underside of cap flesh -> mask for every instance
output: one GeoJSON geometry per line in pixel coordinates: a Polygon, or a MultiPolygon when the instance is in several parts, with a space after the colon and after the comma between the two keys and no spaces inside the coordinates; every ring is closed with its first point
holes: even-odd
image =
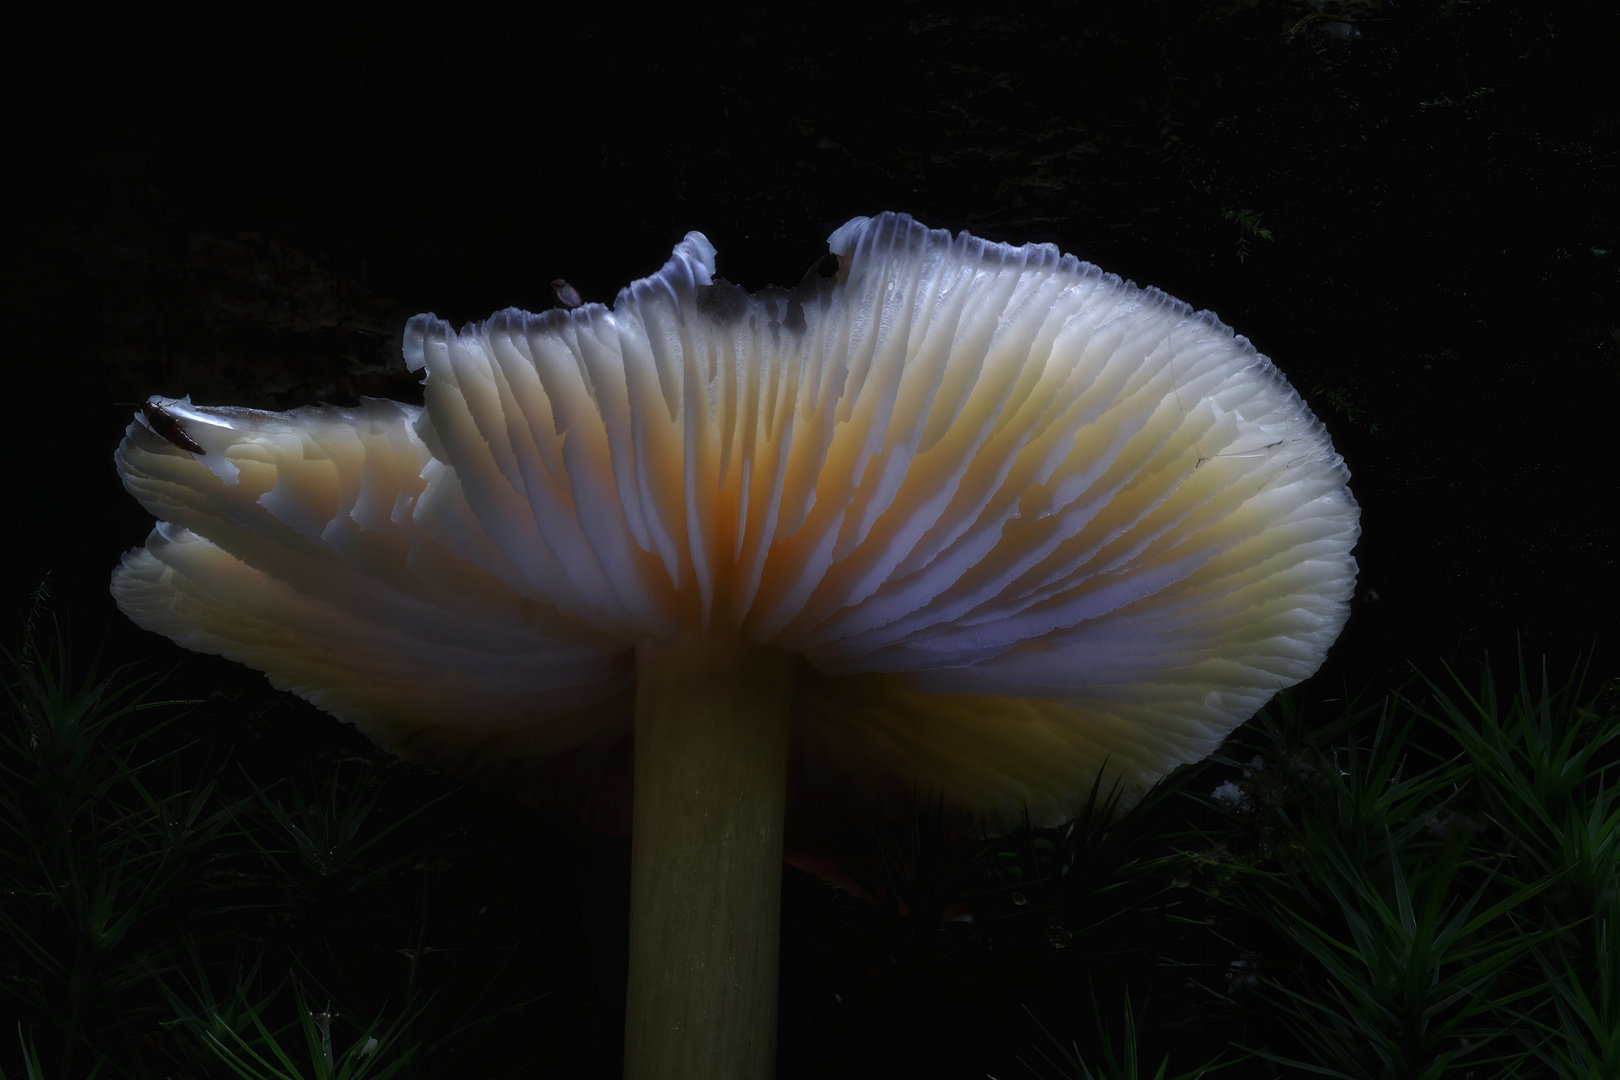
{"type": "Polygon", "coordinates": [[[623,738],[634,643],[700,633],[773,645],[805,657],[807,676],[795,710],[796,797],[806,805],[870,783],[936,791],[1004,826],[1027,804],[1037,822],[1067,817],[1105,761],[1135,795],[1177,763],[1201,758],[1274,692],[1311,674],[1346,620],[1358,518],[1344,466],[1317,420],[1269,361],[1215,318],[1041,245],[1012,247],[926,229],[900,214],[852,221],[831,236],[837,274],[751,295],[715,277],[715,250],[693,232],[659,273],[628,286],[614,303],[534,315],[512,309],[458,331],[429,315],[406,327],[406,361],[426,373],[424,410],[382,402],[280,414],[176,406],[175,417],[206,452],[200,458],[135,421],[118,454],[125,483],[166,525],[118,571],[114,593],[134,619],[187,645],[243,660],[394,747],[464,744],[464,760],[494,761],[479,741],[504,739],[530,760],[623,738]],[[454,731],[440,709],[475,718],[454,731]]]}
{"type": "Polygon", "coordinates": [[[572,748],[621,738],[629,732],[633,666],[618,643],[555,611],[523,600],[451,548],[454,538],[434,535],[435,519],[413,515],[443,474],[414,434],[417,407],[366,399],[357,409],[303,408],[285,414],[169,403],[165,410],[204,453],[192,454],[149,429],[138,415],[116,456],[125,487],[161,520],[143,547],[128,553],[112,577],[113,596],[132,620],[193,650],[218,654],[264,671],[274,683],[359,726],[371,739],[389,750],[459,766],[496,751],[542,758],[572,748]]]}

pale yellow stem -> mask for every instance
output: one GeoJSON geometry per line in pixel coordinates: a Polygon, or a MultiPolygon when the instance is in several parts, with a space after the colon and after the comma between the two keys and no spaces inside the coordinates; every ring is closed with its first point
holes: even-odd
{"type": "Polygon", "coordinates": [[[627,1080],[767,1080],[774,1075],[784,807],[794,660],[786,652],[730,641],[693,638],[668,647],[647,642],[638,646],[628,983],[624,1075],[627,1080]]]}

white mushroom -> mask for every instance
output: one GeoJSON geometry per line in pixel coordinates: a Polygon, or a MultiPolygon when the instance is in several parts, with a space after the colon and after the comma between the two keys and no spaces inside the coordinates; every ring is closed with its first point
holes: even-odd
{"type": "Polygon", "coordinates": [[[1344,466],[1320,424],[1272,364],[1213,317],[1040,245],[1013,247],[925,229],[901,214],[853,220],[830,237],[837,275],[750,295],[714,276],[714,248],[691,232],[659,273],[628,286],[613,306],[501,314],[457,332],[430,315],[409,322],[406,362],[427,374],[423,409],[384,401],[280,413],[166,405],[201,457],[138,414],[116,456],[125,484],[162,522],[114,574],[113,593],[131,619],[188,647],[237,659],[366,732],[379,745],[610,823],[623,815],[633,771],[631,980],[626,1035],[626,1076],[769,1076],[774,1063],[776,951],[784,813],[800,854],[813,859],[819,816],[853,792],[935,790],[996,828],[1070,817],[1105,762],[1133,799],[1177,764],[1202,758],[1275,692],[1312,674],[1346,619],[1358,518],[1344,466]]]}

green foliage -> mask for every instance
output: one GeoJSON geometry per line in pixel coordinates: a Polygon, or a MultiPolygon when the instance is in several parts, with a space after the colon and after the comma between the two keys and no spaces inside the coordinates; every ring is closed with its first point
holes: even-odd
{"type": "MultiPolygon", "coordinates": [[[[799,913],[844,995],[826,1006],[885,1025],[919,1023],[966,999],[938,1032],[967,1021],[1004,1034],[1001,1073],[1091,1080],[1202,1074],[1364,1077],[1539,1076],[1620,1079],[1620,800],[1620,713],[1587,687],[1582,667],[1561,681],[1521,666],[1516,680],[1415,680],[1395,694],[1306,705],[1301,693],[1283,694],[1207,762],[1180,770],[1128,809],[1100,774],[1069,823],[963,844],[952,841],[939,798],[920,798],[907,821],[869,821],[845,867],[875,903],[801,887],[824,914],[799,913]]],[[[0,777],[0,1010],[21,1020],[5,1066],[24,1077],[367,1078],[522,1074],[580,1051],[551,1009],[613,1010],[533,963],[580,932],[533,916],[534,890],[497,924],[513,849],[479,832],[481,818],[444,833],[454,787],[352,755],[292,771],[245,754],[241,771],[207,766],[182,736],[185,702],[158,700],[157,680],[76,657],[66,631],[36,613],[6,660],[0,777]],[[450,875],[447,849],[460,863],[479,842],[490,854],[450,875]]]]}
{"type": "Polygon", "coordinates": [[[1420,101],[1420,106],[1426,109],[1431,108],[1440,108],[1455,107],[1490,96],[1495,92],[1495,87],[1483,87],[1467,93],[1456,99],[1444,94],[1437,98],[1420,101]]]}
{"type": "Polygon", "coordinates": [[[1238,226],[1238,236],[1234,244],[1234,251],[1239,262],[1244,262],[1250,256],[1252,240],[1274,241],[1274,237],[1271,229],[1263,224],[1262,214],[1254,210],[1229,207],[1222,207],[1221,218],[1238,226]]]}
{"type": "Polygon", "coordinates": [[[1551,988],[1556,1024],[1536,1015],[1526,1017],[1534,1031],[1528,1042],[1529,1050],[1549,1069],[1549,1075],[1576,1080],[1613,1080],[1620,1075],[1620,942],[1615,935],[1620,923],[1620,904],[1611,896],[1606,910],[1591,923],[1595,953],[1573,955],[1561,949],[1536,947],[1533,952],[1551,988]]]}
{"type": "Polygon", "coordinates": [[[1453,675],[1455,696],[1426,679],[1431,698],[1413,711],[1446,731],[1463,749],[1473,766],[1472,787],[1480,814],[1496,828],[1504,859],[1545,885],[1529,923],[1552,928],[1544,935],[1529,937],[1538,972],[1551,990],[1554,1017],[1544,1007],[1523,1016],[1531,1028],[1525,1043],[1555,1076],[1620,1078],[1620,961],[1614,942],[1620,922],[1620,799],[1616,798],[1614,778],[1620,771],[1620,715],[1601,709],[1585,688],[1585,665],[1580,665],[1560,684],[1553,683],[1544,666],[1534,682],[1522,661],[1511,697],[1502,697],[1488,667],[1472,693],[1453,675]]]}
{"type": "MultiPolygon", "coordinates": [[[[162,723],[143,728],[127,721],[155,709],[173,710],[187,702],[149,700],[157,680],[129,677],[127,667],[102,675],[98,656],[76,670],[68,634],[52,620],[54,638],[40,642],[31,617],[18,651],[4,650],[7,720],[0,731],[0,932],[13,946],[0,993],[56,1030],[66,1045],[60,1071],[68,1075],[105,1060],[105,1043],[126,1003],[139,997],[152,969],[138,956],[154,914],[185,899],[208,847],[231,825],[229,808],[216,808],[211,785],[158,791],[151,775],[173,754],[148,754],[144,739],[162,723]]],[[[32,1072],[36,1057],[30,1035],[25,1054],[32,1072]]]]}
{"type": "Polygon", "coordinates": [[[1093,781],[1086,800],[1073,820],[1051,831],[1030,828],[1026,812],[1024,828],[1008,836],[987,841],[983,863],[987,886],[975,896],[981,900],[1002,896],[1031,917],[1047,916],[1046,938],[1054,949],[1066,948],[1078,939],[1101,938],[1112,921],[1126,912],[1136,912],[1172,886],[1160,880],[1187,861],[1179,852],[1166,851],[1153,830],[1154,815],[1200,771],[1197,765],[1178,774],[1175,783],[1161,783],[1126,811],[1120,811],[1122,790],[1116,782],[1104,796],[1102,786],[1106,765],[1093,781]]]}
{"type": "Polygon", "coordinates": [[[924,940],[936,934],[949,907],[961,897],[984,854],[964,855],[945,840],[943,800],[928,797],[920,806],[913,800],[912,814],[905,823],[862,817],[866,857],[844,849],[839,865],[872,900],[876,915],[875,926],[867,936],[885,968],[905,966],[924,940]]]}
{"type": "Polygon", "coordinates": [[[1364,410],[1358,402],[1358,395],[1347,387],[1317,383],[1310,391],[1309,398],[1315,402],[1325,402],[1330,406],[1350,424],[1363,429],[1369,434],[1376,435],[1381,431],[1381,424],[1364,410]]]}
{"type": "MultiPolygon", "coordinates": [[[[1021,1056],[1018,1060],[1040,1080],[1050,1075],[1060,1080],[1138,1080],[1142,1075],[1138,1031],[1139,1019],[1127,992],[1124,996],[1119,1040],[1114,1037],[1115,1026],[1104,1018],[1094,991],[1091,995],[1093,1019],[1101,1047],[1101,1066],[1094,1070],[1073,1040],[1066,1046],[1030,1013],[1052,1049],[1037,1047],[1036,1052],[1045,1066],[1039,1069],[1021,1056]],[[1053,1069],[1053,1073],[1047,1074],[1044,1069],[1053,1069]]],[[[1179,1074],[1169,1080],[1193,1080],[1235,1063],[1216,1060],[1179,1074]]],[[[1167,1080],[1170,1058],[1166,1055],[1153,1075],[1152,1080],[1167,1080]]]]}
{"type": "Polygon", "coordinates": [[[1427,679],[1425,701],[1393,695],[1375,708],[1347,706],[1337,722],[1321,730],[1336,737],[1333,747],[1313,735],[1290,699],[1258,724],[1270,745],[1237,744],[1240,757],[1256,749],[1239,782],[1221,785],[1212,801],[1237,831],[1208,835],[1202,861],[1207,893],[1246,912],[1275,935],[1255,999],[1281,1021],[1295,1049],[1258,1048],[1261,1057],[1317,1074],[1354,1078],[1517,1075],[1533,1057],[1560,1076],[1613,1076],[1618,1051],[1614,954],[1607,946],[1620,870],[1620,823],[1602,754],[1619,744],[1620,720],[1597,709],[1577,674],[1561,686],[1532,685],[1522,666],[1515,694],[1500,698],[1487,663],[1478,691],[1455,700],[1427,679]],[[1421,731],[1444,749],[1412,747],[1411,735],[1421,731]]]}
{"type": "Polygon", "coordinates": [[[327,1001],[319,1011],[313,1008],[301,986],[294,983],[298,1034],[302,1036],[302,1047],[286,1048],[287,1029],[272,1032],[263,1018],[266,1008],[248,1002],[245,989],[238,986],[235,1004],[248,1021],[249,1030],[200,1018],[186,1017],[233,1075],[249,1080],[385,1080],[409,1066],[420,1045],[410,1039],[412,1024],[426,1007],[403,1013],[384,1026],[380,1012],[359,1032],[346,1049],[334,1052],[333,1030],[342,1014],[327,1001]],[[307,1061],[308,1069],[300,1067],[299,1061],[307,1061]]]}
{"type": "Polygon", "coordinates": [[[402,865],[421,856],[421,850],[412,849],[376,865],[363,861],[368,852],[401,827],[407,825],[451,793],[445,793],[363,836],[362,829],[375,809],[382,785],[369,764],[358,783],[343,784],[334,774],[323,793],[291,784],[291,813],[249,777],[249,781],[262,809],[274,820],[292,847],[269,847],[254,833],[249,838],[288,889],[311,898],[310,882],[317,885],[314,894],[333,888],[346,893],[388,883],[402,865]],[[288,857],[296,854],[296,864],[288,857]]]}
{"type": "MultiPolygon", "coordinates": [[[[23,1024],[19,1022],[17,1026],[23,1061],[23,1080],[45,1080],[47,1073],[34,1042],[32,1033],[24,1030],[23,1024]]],[[[100,1073],[105,1061],[104,1057],[96,1063],[85,1076],[86,1080],[94,1080],[100,1073]]],[[[8,1075],[4,1069],[0,1067],[0,1080],[8,1080],[8,1075]]]]}
{"type": "Polygon", "coordinates": [[[436,859],[426,854],[439,835],[424,824],[457,787],[411,801],[401,813],[383,813],[384,781],[376,765],[336,766],[320,780],[284,782],[290,808],[277,801],[270,785],[248,772],[238,800],[220,793],[222,767],[211,769],[173,729],[189,702],[157,699],[158,679],[77,657],[66,628],[39,614],[43,593],[16,649],[4,651],[5,714],[0,736],[0,1015],[20,1017],[18,1050],[3,1053],[31,1077],[344,1078],[455,1075],[460,1061],[481,1074],[504,1075],[548,1049],[545,1040],[484,1053],[479,1038],[499,1027],[534,1028],[517,1014],[547,996],[528,987],[513,943],[452,959],[456,930],[437,930],[445,900],[436,859]],[[351,1032],[346,1017],[370,1016],[351,1032]],[[421,885],[400,892],[406,873],[421,885]]]}

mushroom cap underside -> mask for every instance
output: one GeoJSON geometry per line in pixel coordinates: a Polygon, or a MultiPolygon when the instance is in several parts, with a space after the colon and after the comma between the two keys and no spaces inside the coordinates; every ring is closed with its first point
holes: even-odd
{"type": "Polygon", "coordinates": [[[127,615],[187,647],[243,661],[397,752],[504,785],[535,802],[562,802],[601,825],[625,824],[636,641],[699,634],[770,644],[803,657],[794,721],[789,824],[860,791],[938,791],[994,829],[1071,817],[1105,764],[1132,800],[1177,763],[1201,759],[1277,690],[1313,673],[1347,617],[1359,515],[1327,433],[1273,365],[1217,319],[1041,245],[1014,247],[926,229],[900,214],[852,221],[831,236],[837,274],[751,295],[715,277],[714,248],[692,232],[658,273],[629,285],[614,303],[532,314],[511,309],[457,331],[429,315],[408,324],[406,362],[425,373],[425,407],[376,400],[278,413],[164,404],[199,455],[137,413],[116,456],[123,483],[161,522],[114,574],[113,592],[127,615]]]}

